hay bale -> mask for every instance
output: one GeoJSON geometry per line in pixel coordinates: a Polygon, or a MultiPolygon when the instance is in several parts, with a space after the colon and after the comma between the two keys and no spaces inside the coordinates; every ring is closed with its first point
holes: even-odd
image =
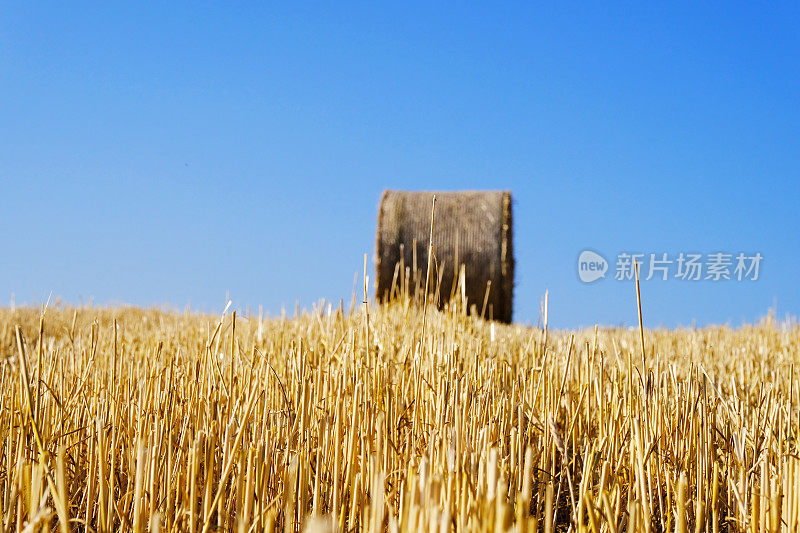
{"type": "MultiPolygon", "coordinates": [[[[511,194],[506,191],[412,192],[387,190],[383,194],[379,209],[377,237],[377,297],[384,302],[404,290],[413,295],[420,285],[424,293],[432,197],[436,193],[436,210],[433,237],[433,256],[435,260],[430,279],[431,291],[441,306],[449,300],[458,284],[462,264],[467,310],[472,307],[489,318],[504,322],[511,322],[513,309],[514,262],[513,251],[511,194]]],[[[461,288],[455,296],[462,299],[461,288]]]]}

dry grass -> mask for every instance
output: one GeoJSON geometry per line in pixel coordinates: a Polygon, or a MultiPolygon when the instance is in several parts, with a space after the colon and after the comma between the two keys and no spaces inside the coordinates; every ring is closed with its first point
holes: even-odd
{"type": "Polygon", "coordinates": [[[797,455],[798,419],[795,361],[800,347],[800,327],[767,320],[755,327],[646,331],[643,358],[638,330],[555,332],[489,324],[458,312],[429,312],[423,337],[422,313],[406,303],[368,308],[347,315],[327,307],[293,319],[267,321],[125,309],[49,309],[42,324],[38,310],[0,310],[0,444],[0,495],[3,530],[233,530],[446,531],[450,530],[587,531],[797,531],[800,514],[800,460],[797,455]]]}

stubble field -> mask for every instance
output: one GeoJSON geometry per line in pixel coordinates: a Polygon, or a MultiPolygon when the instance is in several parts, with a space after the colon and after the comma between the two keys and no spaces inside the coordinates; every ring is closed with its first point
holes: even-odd
{"type": "Polygon", "coordinates": [[[800,346],[800,326],[767,318],[756,326],[644,331],[644,351],[638,330],[616,329],[557,331],[489,323],[455,310],[423,313],[407,301],[348,312],[324,304],[300,317],[264,320],[227,313],[217,316],[124,308],[55,308],[0,310],[0,496],[3,530],[148,531],[546,531],[797,531],[800,518],[800,478],[797,359],[800,346]]]}

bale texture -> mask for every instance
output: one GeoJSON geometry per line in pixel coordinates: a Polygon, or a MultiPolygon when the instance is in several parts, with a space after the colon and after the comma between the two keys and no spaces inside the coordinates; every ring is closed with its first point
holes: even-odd
{"type": "MultiPolygon", "coordinates": [[[[410,293],[421,286],[424,290],[427,262],[432,198],[436,193],[436,209],[433,233],[433,255],[430,290],[441,306],[449,300],[457,284],[462,264],[467,309],[474,308],[488,318],[508,323],[512,321],[513,303],[514,269],[511,194],[507,191],[416,192],[387,190],[383,194],[379,208],[377,238],[377,296],[381,301],[389,300],[406,279],[411,286],[410,293]]],[[[463,298],[459,287],[456,298],[463,298]]]]}

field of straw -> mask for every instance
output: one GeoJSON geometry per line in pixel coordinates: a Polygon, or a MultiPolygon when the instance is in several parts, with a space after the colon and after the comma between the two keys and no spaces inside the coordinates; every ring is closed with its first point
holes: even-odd
{"type": "Polygon", "coordinates": [[[800,352],[800,326],[767,319],[751,327],[644,331],[644,350],[638,329],[592,329],[572,332],[494,325],[456,310],[423,312],[406,301],[345,312],[325,304],[295,318],[261,320],[228,313],[216,316],[123,308],[0,309],[0,498],[4,531],[339,531],[587,531],[596,532],[649,531],[797,531],[800,520],[800,475],[797,373],[793,365],[800,352]]]}

